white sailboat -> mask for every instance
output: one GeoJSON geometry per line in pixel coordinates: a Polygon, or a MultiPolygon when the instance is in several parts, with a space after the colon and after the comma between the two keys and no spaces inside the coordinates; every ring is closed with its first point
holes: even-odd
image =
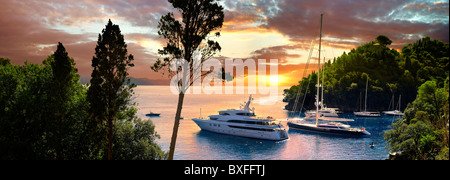
{"type": "MultiPolygon", "coordinates": [[[[320,117],[338,117],[338,108],[328,108],[324,103],[324,68],[322,65],[322,83],[320,86],[322,90],[321,91],[321,100],[319,103],[320,107],[319,111],[320,117]]],[[[306,112],[305,113],[306,117],[304,118],[309,119],[315,119],[316,110],[310,110],[306,112]]],[[[325,62],[325,57],[324,60],[325,62]]]]}
{"type": "Polygon", "coordinates": [[[371,112],[367,111],[367,98],[368,82],[368,76],[367,78],[366,84],[365,101],[365,107],[364,111],[356,112],[354,112],[355,117],[356,116],[363,117],[379,117],[382,115],[378,112],[371,112]]]}
{"type": "Polygon", "coordinates": [[[383,111],[384,114],[392,116],[403,116],[404,114],[401,110],[401,96],[400,94],[398,103],[397,108],[396,110],[388,111],[383,111]]]}
{"type": "MultiPolygon", "coordinates": [[[[315,124],[312,124],[305,121],[305,119],[288,120],[287,124],[290,129],[312,132],[320,133],[337,134],[341,135],[360,136],[367,136],[371,134],[363,128],[362,129],[356,128],[351,128],[350,125],[346,125],[338,122],[351,121],[355,121],[352,119],[337,118],[329,117],[321,117],[319,111],[319,100],[318,96],[320,92],[319,91],[319,86],[317,86],[316,106],[315,119],[315,124]],[[325,123],[320,123],[319,120],[322,122],[327,122],[325,123]]],[[[320,67],[320,52],[321,46],[322,30],[322,26],[323,14],[321,14],[320,32],[319,47],[319,69],[320,67]]],[[[319,74],[318,72],[317,84],[319,84],[319,74]]]]}

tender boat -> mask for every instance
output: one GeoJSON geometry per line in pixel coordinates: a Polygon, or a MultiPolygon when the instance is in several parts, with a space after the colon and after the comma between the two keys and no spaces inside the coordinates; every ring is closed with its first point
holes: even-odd
{"type": "Polygon", "coordinates": [[[156,117],[160,116],[160,113],[157,113],[151,112],[145,115],[151,117],[156,117]]]}
{"type": "Polygon", "coordinates": [[[219,111],[219,115],[210,115],[209,119],[197,118],[192,119],[202,130],[214,132],[216,133],[232,135],[257,139],[272,140],[276,141],[288,139],[288,135],[283,125],[279,122],[270,117],[264,118],[256,118],[254,110],[250,110],[249,105],[253,99],[250,94],[250,97],[243,109],[235,110],[237,109],[231,109],[219,111]]]}

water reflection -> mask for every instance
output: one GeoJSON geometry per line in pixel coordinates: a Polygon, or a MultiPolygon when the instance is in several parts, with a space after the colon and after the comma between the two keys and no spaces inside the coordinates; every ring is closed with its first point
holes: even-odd
{"type": "Polygon", "coordinates": [[[209,144],[204,151],[205,159],[271,159],[279,159],[278,157],[274,157],[275,153],[273,152],[279,152],[280,150],[285,148],[286,143],[283,141],[273,141],[254,139],[236,136],[221,134],[205,131],[198,131],[196,138],[197,143],[202,144],[209,144]]]}

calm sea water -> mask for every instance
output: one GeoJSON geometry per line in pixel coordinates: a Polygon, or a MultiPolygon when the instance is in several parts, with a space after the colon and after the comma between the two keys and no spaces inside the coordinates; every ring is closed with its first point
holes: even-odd
{"type": "MultiPolygon", "coordinates": [[[[199,95],[189,94],[185,96],[182,112],[183,119],[180,123],[174,159],[191,160],[219,160],[223,159],[240,160],[269,160],[273,159],[312,160],[382,160],[388,158],[388,152],[385,148],[385,142],[383,138],[384,132],[390,129],[394,118],[390,116],[383,116],[379,118],[362,118],[356,117],[351,114],[343,114],[342,117],[355,119],[355,121],[347,123],[353,127],[363,127],[371,133],[370,137],[362,138],[311,133],[288,129],[286,122],[282,122],[288,131],[289,140],[274,142],[213,133],[202,130],[190,119],[200,117],[200,108],[202,117],[215,114],[222,110],[234,108],[238,109],[240,104],[249,99],[247,94],[229,95],[199,95]],[[368,145],[372,142],[376,145],[372,148],[368,145]]],[[[172,94],[168,86],[138,86],[135,90],[135,100],[138,104],[138,115],[144,119],[150,119],[144,115],[151,111],[161,113],[161,117],[150,118],[156,126],[156,130],[161,137],[158,141],[163,150],[168,151],[169,149],[178,98],[177,94],[172,94]]],[[[282,108],[286,105],[282,101],[282,92],[286,87],[279,87],[279,96],[275,97],[277,101],[271,105],[265,105],[268,101],[268,95],[260,94],[253,95],[255,100],[251,107],[255,107],[256,115],[262,117],[272,116],[277,119],[286,119],[288,112],[282,108]]]]}

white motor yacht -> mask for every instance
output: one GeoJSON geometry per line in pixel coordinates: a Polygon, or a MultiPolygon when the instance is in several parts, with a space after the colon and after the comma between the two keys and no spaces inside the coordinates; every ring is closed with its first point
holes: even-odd
{"type": "Polygon", "coordinates": [[[210,119],[196,118],[191,119],[203,130],[224,134],[246,137],[259,139],[279,141],[280,140],[288,139],[288,135],[283,125],[279,122],[270,117],[264,118],[256,118],[254,111],[249,109],[249,105],[253,99],[250,94],[250,97],[243,109],[235,110],[237,109],[231,109],[219,111],[219,115],[210,115],[209,118],[210,119]]]}

